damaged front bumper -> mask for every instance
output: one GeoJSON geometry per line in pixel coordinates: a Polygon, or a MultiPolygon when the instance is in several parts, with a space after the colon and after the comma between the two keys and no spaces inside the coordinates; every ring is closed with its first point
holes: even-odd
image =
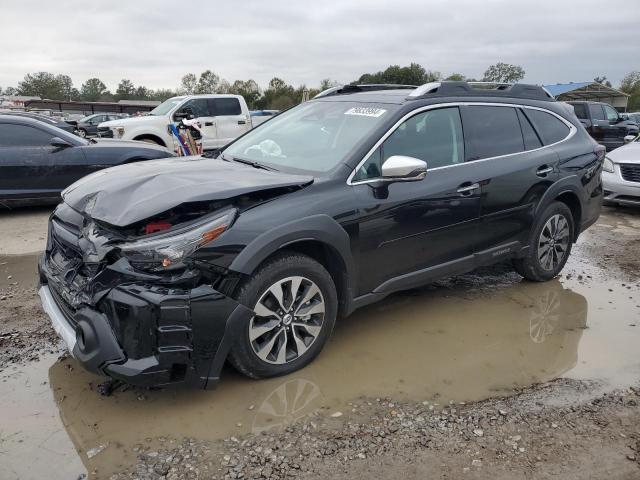
{"type": "Polygon", "coordinates": [[[173,284],[171,278],[149,275],[132,269],[124,258],[99,267],[84,264],[79,256],[81,251],[72,227],[60,232],[62,221],[50,227],[47,249],[39,264],[40,280],[39,292],[45,312],[49,315],[54,329],[65,342],[72,355],[89,371],[145,387],[180,384],[192,387],[209,388],[216,384],[231,344],[253,312],[202,279],[192,278],[188,281],[179,276],[173,284]]]}

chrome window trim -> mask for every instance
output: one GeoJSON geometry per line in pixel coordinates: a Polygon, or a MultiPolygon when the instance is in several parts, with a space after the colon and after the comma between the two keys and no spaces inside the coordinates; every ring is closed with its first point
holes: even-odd
{"type": "MultiPolygon", "coordinates": [[[[560,141],[534,149],[486,158],[428,169],[427,172],[435,170],[457,167],[492,160],[533,152],[552,147],[568,140],[576,134],[577,128],[570,122],[558,114],[545,108],[526,105],[510,103],[484,102],[451,102],[424,106],[409,112],[396,122],[376,143],[352,171],[346,181],[347,185],[357,185],[370,183],[379,181],[381,177],[353,182],[352,180],[356,173],[369,158],[392,133],[403,123],[408,119],[422,112],[434,109],[441,108],[467,106],[493,106],[519,108],[537,110],[553,115],[569,127],[570,130],[568,135],[560,141]]],[[[464,130],[464,122],[462,125],[464,130]]]]}

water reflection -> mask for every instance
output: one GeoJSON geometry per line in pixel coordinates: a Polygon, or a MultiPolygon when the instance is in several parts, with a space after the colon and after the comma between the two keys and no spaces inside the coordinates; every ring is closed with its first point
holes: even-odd
{"type": "Polygon", "coordinates": [[[134,461],[133,446],[158,437],[189,437],[211,439],[281,428],[325,406],[338,408],[358,396],[392,396],[396,398],[468,401],[508,392],[513,388],[546,381],[560,376],[576,364],[578,347],[587,316],[587,302],[583,296],[564,288],[557,280],[542,284],[520,283],[489,296],[466,298],[436,289],[400,294],[361,311],[340,323],[331,342],[321,356],[307,368],[290,376],[254,382],[227,370],[216,391],[121,391],[108,398],[100,397],[93,389],[100,380],[85,372],[70,359],[55,363],[49,371],[50,382],[64,425],[89,471],[111,472],[134,461]],[[88,449],[108,445],[100,454],[90,459],[86,455],[88,449]]]}

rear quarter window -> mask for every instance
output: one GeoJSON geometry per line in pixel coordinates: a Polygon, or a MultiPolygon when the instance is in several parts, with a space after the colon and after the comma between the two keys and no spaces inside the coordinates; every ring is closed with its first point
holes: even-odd
{"type": "Polygon", "coordinates": [[[524,140],[517,114],[516,109],[512,107],[492,106],[478,106],[467,106],[463,110],[463,123],[465,138],[468,145],[466,160],[469,161],[517,153],[524,151],[524,140]]]}
{"type": "Polygon", "coordinates": [[[224,116],[239,115],[242,113],[240,103],[237,98],[217,98],[213,100],[213,111],[215,116],[224,116]]]}
{"type": "Polygon", "coordinates": [[[556,143],[566,138],[570,132],[570,128],[563,122],[553,115],[540,110],[528,109],[524,109],[525,114],[531,121],[533,125],[539,134],[545,146],[556,143]]]}
{"type": "Polygon", "coordinates": [[[584,104],[572,104],[575,113],[577,118],[582,119],[588,119],[589,117],[587,111],[586,105],[584,104]]]}

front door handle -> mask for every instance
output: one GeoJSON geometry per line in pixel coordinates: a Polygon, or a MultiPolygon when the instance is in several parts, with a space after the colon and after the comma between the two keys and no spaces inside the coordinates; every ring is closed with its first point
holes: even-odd
{"type": "Polygon", "coordinates": [[[239,120],[238,123],[240,125],[245,125],[246,123],[246,121],[244,120],[239,120]]]}
{"type": "Polygon", "coordinates": [[[470,194],[475,190],[480,188],[480,187],[479,183],[470,183],[469,182],[462,184],[457,190],[457,192],[464,196],[466,196],[470,194]]]}
{"type": "Polygon", "coordinates": [[[542,165],[536,172],[536,175],[539,176],[543,177],[552,172],[554,168],[546,165],[542,165]]]}
{"type": "Polygon", "coordinates": [[[212,126],[215,124],[212,122],[205,122],[205,126],[212,126]]]}

